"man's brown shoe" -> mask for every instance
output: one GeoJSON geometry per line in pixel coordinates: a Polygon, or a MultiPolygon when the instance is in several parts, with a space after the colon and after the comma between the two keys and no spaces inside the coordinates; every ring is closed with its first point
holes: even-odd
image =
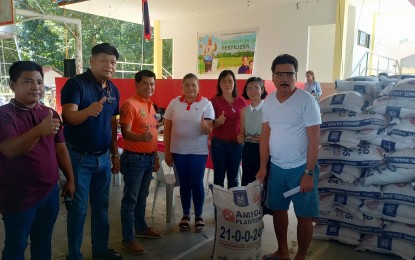
{"type": "Polygon", "coordinates": [[[163,236],[162,233],[149,227],[148,227],[146,231],[143,233],[136,233],[135,237],[140,238],[161,238],[163,236]]]}
{"type": "Polygon", "coordinates": [[[124,241],[123,240],[122,245],[123,249],[133,254],[135,254],[139,255],[144,253],[145,251],[143,246],[137,241],[133,239],[134,240],[124,241]]]}

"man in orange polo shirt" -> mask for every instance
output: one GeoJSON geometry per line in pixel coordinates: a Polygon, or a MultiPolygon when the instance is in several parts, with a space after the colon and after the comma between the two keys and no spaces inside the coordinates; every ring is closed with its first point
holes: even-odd
{"type": "Polygon", "coordinates": [[[135,74],[135,83],[136,91],[135,95],[126,100],[122,105],[120,109],[120,121],[122,133],[124,140],[124,150],[121,156],[121,172],[123,175],[125,184],[121,204],[121,211],[122,233],[123,238],[122,245],[125,250],[134,254],[143,254],[144,250],[143,245],[133,238],[137,237],[158,238],[162,237],[161,233],[147,226],[145,218],[146,200],[149,193],[149,187],[152,177],[153,168],[156,172],[159,167],[159,163],[157,153],[157,125],[156,112],[150,99],[155,90],[155,74],[147,70],[143,70],[135,74]]]}

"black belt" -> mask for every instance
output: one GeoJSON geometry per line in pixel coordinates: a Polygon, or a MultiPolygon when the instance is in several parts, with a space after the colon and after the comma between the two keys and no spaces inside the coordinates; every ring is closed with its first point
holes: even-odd
{"type": "Polygon", "coordinates": [[[157,153],[155,152],[147,153],[135,152],[129,151],[124,149],[123,152],[127,154],[131,154],[143,156],[153,156],[157,153]]]}
{"type": "Polygon", "coordinates": [[[97,151],[91,152],[93,151],[86,151],[76,147],[68,143],[66,143],[69,149],[70,149],[78,153],[85,155],[89,155],[100,156],[106,153],[107,153],[108,150],[97,151]]]}

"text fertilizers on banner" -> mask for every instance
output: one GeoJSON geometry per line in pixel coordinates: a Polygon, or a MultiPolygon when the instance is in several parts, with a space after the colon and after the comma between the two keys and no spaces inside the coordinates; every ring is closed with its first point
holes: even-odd
{"type": "Polygon", "coordinates": [[[198,33],[198,70],[199,74],[203,74],[208,73],[217,74],[226,69],[234,71],[235,74],[252,74],[254,69],[254,58],[256,42],[256,29],[244,29],[246,30],[210,33],[198,33]]]}

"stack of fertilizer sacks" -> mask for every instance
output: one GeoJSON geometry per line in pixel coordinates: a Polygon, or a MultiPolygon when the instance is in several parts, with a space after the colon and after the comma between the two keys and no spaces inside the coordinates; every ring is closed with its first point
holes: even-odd
{"type": "Polygon", "coordinates": [[[384,78],[362,81],[336,81],[336,93],[327,97],[319,102],[322,115],[321,136],[321,147],[319,152],[320,178],[319,184],[320,216],[315,219],[314,238],[323,239],[330,239],[357,246],[357,250],[368,250],[384,253],[393,253],[405,259],[415,259],[415,90],[415,79],[395,80],[384,78]]]}

